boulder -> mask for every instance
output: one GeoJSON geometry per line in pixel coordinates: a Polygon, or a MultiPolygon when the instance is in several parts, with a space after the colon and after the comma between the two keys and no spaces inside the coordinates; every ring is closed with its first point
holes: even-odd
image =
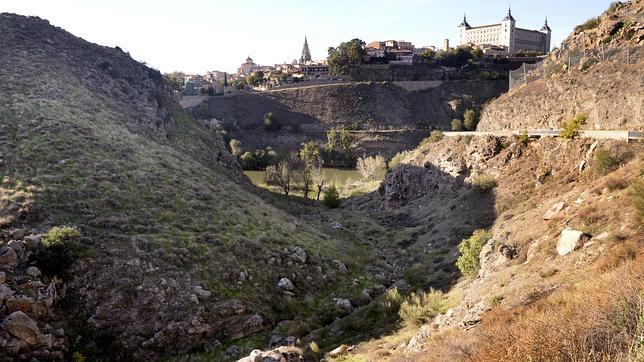
{"type": "Polygon", "coordinates": [[[329,223],[331,227],[332,228],[336,230],[344,228],[343,227],[343,226],[340,222],[336,221],[332,221],[329,223]]]}
{"type": "Polygon", "coordinates": [[[42,242],[43,236],[45,235],[41,234],[37,234],[39,235],[31,235],[24,237],[24,239],[26,246],[28,250],[34,250],[38,248],[42,242]]]}
{"type": "Polygon", "coordinates": [[[353,311],[353,305],[352,305],[350,300],[349,299],[339,298],[336,301],[336,306],[340,309],[345,312],[350,313],[353,311]]]}
{"type": "Polygon", "coordinates": [[[8,266],[13,267],[18,265],[18,256],[14,249],[8,246],[4,246],[0,248],[0,266],[8,266]]]}
{"type": "Polygon", "coordinates": [[[336,265],[337,269],[341,272],[339,273],[343,273],[343,274],[348,272],[348,270],[345,264],[339,260],[333,260],[332,262],[336,265]]]}
{"type": "Polygon", "coordinates": [[[281,278],[277,284],[278,288],[286,291],[290,291],[295,289],[294,285],[293,284],[290,279],[286,278],[281,278]]]}
{"type": "Polygon", "coordinates": [[[544,213],[543,218],[545,220],[549,220],[558,215],[559,212],[564,208],[565,204],[566,203],[562,201],[557,203],[556,203],[549,209],[544,213]]]}
{"type": "Polygon", "coordinates": [[[32,266],[30,267],[28,267],[26,271],[27,274],[33,277],[39,277],[41,276],[41,272],[39,268],[32,266]]]}
{"type": "Polygon", "coordinates": [[[27,344],[34,346],[40,345],[43,341],[43,337],[35,321],[30,318],[24,313],[20,311],[17,311],[6,317],[0,326],[4,330],[27,344]]]}
{"type": "Polygon", "coordinates": [[[562,231],[560,238],[556,246],[557,253],[561,256],[567,255],[582,246],[590,237],[589,235],[583,233],[583,232],[567,228],[562,231]]]}
{"type": "Polygon", "coordinates": [[[203,289],[201,286],[195,286],[194,289],[195,294],[199,297],[204,298],[206,298],[210,296],[211,294],[211,292],[203,289]]]}
{"type": "Polygon", "coordinates": [[[23,239],[25,234],[23,229],[16,229],[11,232],[11,237],[15,239],[23,239]]]}
{"type": "Polygon", "coordinates": [[[327,354],[328,357],[335,358],[340,356],[346,354],[350,346],[343,344],[329,352],[327,354]]]}
{"type": "Polygon", "coordinates": [[[294,259],[301,264],[302,264],[306,263],[307,259],[307,254],[305,250],[302,247],[298,246],[297,248],[296,246],[291,256],[294,259]]]}
{"type": "Polygon", "coordinates": [[[351,299],[351,304],[357,306],[363,306],[369,304],[372,300],[368,290],[367,289],[363,289],[359,295],[351,299]]]}

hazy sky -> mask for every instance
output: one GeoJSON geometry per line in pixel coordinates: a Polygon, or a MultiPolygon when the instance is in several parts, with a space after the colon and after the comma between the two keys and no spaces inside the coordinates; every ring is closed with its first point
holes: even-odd
{"type": "Polygon", "coordinates": [[[235,71],[249,54],[259,64],[270,65],[299,58],[305,33],[308,37],[313,59],[324,59],[328,48],[355,37],[367,41],[392,39],[412,41],[416,46],[432,45],[441,46],[443,38],[449,38],[453,45],[456,41],[457,27],[466,11],[469,24],[473,26],[499,22],[506,15],[509,2],[518,27],[533,29],[540,29],[546,16],[553,31],[553,46],[558,46],[576,25],[606,9],[611,1],[607,0],[329,0],[308,1],[288,0],[187,0],[181,1],[155,0],[0,0],[0,11],[39,16],[64,29],[89,41],[108,46],[119,46],[135,58],[165,72],[179,70],[191,73],[203,73],[209,70],[235,71]]]}

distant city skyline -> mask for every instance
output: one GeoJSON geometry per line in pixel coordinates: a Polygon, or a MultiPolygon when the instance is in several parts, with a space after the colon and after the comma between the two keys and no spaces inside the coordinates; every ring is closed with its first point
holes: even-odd
{"type": "MultiPolygon", "coordinates": [[[[299,59],[306,35],[313,60],[321,60],[326,58],[328,48],[353,38],[359,38],[367,42],[390,39],[411,41],[418,47],[432,45],[440,48],[445,38],[449,38],[451,47],[457,45],[457,27],[466,13],[469,24],[476,26],[499,22],[506,15],[508,8],[508,0],[492,0],[484,2],[469,0],[368,0],[345,1],[332,0],[308,6],[294,0],[278,0],[270,2],[251,0],[243,2],[228,0],[214,2],[205,0],[190,1],[189,6],[168,0],[149,0],[137,1],[115,0],[108,2],[96,0],[77,1],[73,0],[3,0],[0,4],[0,11],[41,17],[85,40],[107,46],[119,46],[134,58],[164,72],[179,71],[196,74],[216,70],[234,73],[248,55],[260,65],[272,65],[299,59]]],[[[509,1],[518,28],[540,29],[546,17],[552,30],[552,47],[558,47],[576,25],[604,11],[611,4],[610,0],[570,1],[509,1]]]]}

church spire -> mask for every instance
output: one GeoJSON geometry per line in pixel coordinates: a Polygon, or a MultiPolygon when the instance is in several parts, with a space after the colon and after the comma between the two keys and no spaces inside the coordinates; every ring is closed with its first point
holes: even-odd
{"type": "Polygon", "coordinates": [[[300,63],[303,64],[308,63],[306,62],[311,62],[312,58],[310,52],[308,44],[307,36],[305,34],[305,39],[303,47],[302,52],[300,59],[300,63]]]}
{"type": "Polygon", "coordinates": [[[464,13],[463,20],[461,24],[460,23],[459,27],[465,27],[466,29],[470,29],[471,27],[468,23],[466,19],[466,15],[464,11],[464,13]]]}
{"type": "Polygon", "coordinates": [[[511,8],[509,4],[508,8],[508,12],[506,16],[503,20],[506,21],[510,20],[511,21],[515,21],[515,20],[512,15],[511,12],[511,8]]]}
{"type": "Polygon", "coordinates": [[[544,31],[551,31],[551,29],[548,24],[548,20],[546,16],[545,21],[543,27],[539,30],[544,31]]]}

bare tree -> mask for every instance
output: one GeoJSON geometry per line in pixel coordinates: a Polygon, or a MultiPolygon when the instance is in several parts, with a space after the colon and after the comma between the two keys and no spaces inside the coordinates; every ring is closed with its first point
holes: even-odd
{"type": "Polygon", "coordinates": [[[374,180],[382,175],[386,174],[386,163],[383,156],[377,155],[378,156],[365,157],[367,158],[362,157],[358,158],[357,163],[357,168],[359,172],[364,178],[374,180]]]}
{"type": "Polygon", "coordinates": [[[291,189],[291,184],[294,178],[293,165],[290,159],[285,160],[281,161],[275,166],[270,166],[266,168],[266,180],[267,184],[273,184],[279,186],[287,198],[289,194],[291,189]]]}
{"type": "Polygon", "coordinates": [[[300,177],[302,184],[305,199],[308,199],[308,195],[312,188],[313,184],[313,178],[312,167],[308,165],[304,165],[304,166],[300,171],[300,177]]]}
{"type": "Polygon", "coordinates": [[[319,158],[311,167],[311,171],[313,183],[317,186],[317,200],[320,201],[320,196],[324,186],[326,179],[326,175],[324,170],[322,167],[322,163],[319,158]]]}

